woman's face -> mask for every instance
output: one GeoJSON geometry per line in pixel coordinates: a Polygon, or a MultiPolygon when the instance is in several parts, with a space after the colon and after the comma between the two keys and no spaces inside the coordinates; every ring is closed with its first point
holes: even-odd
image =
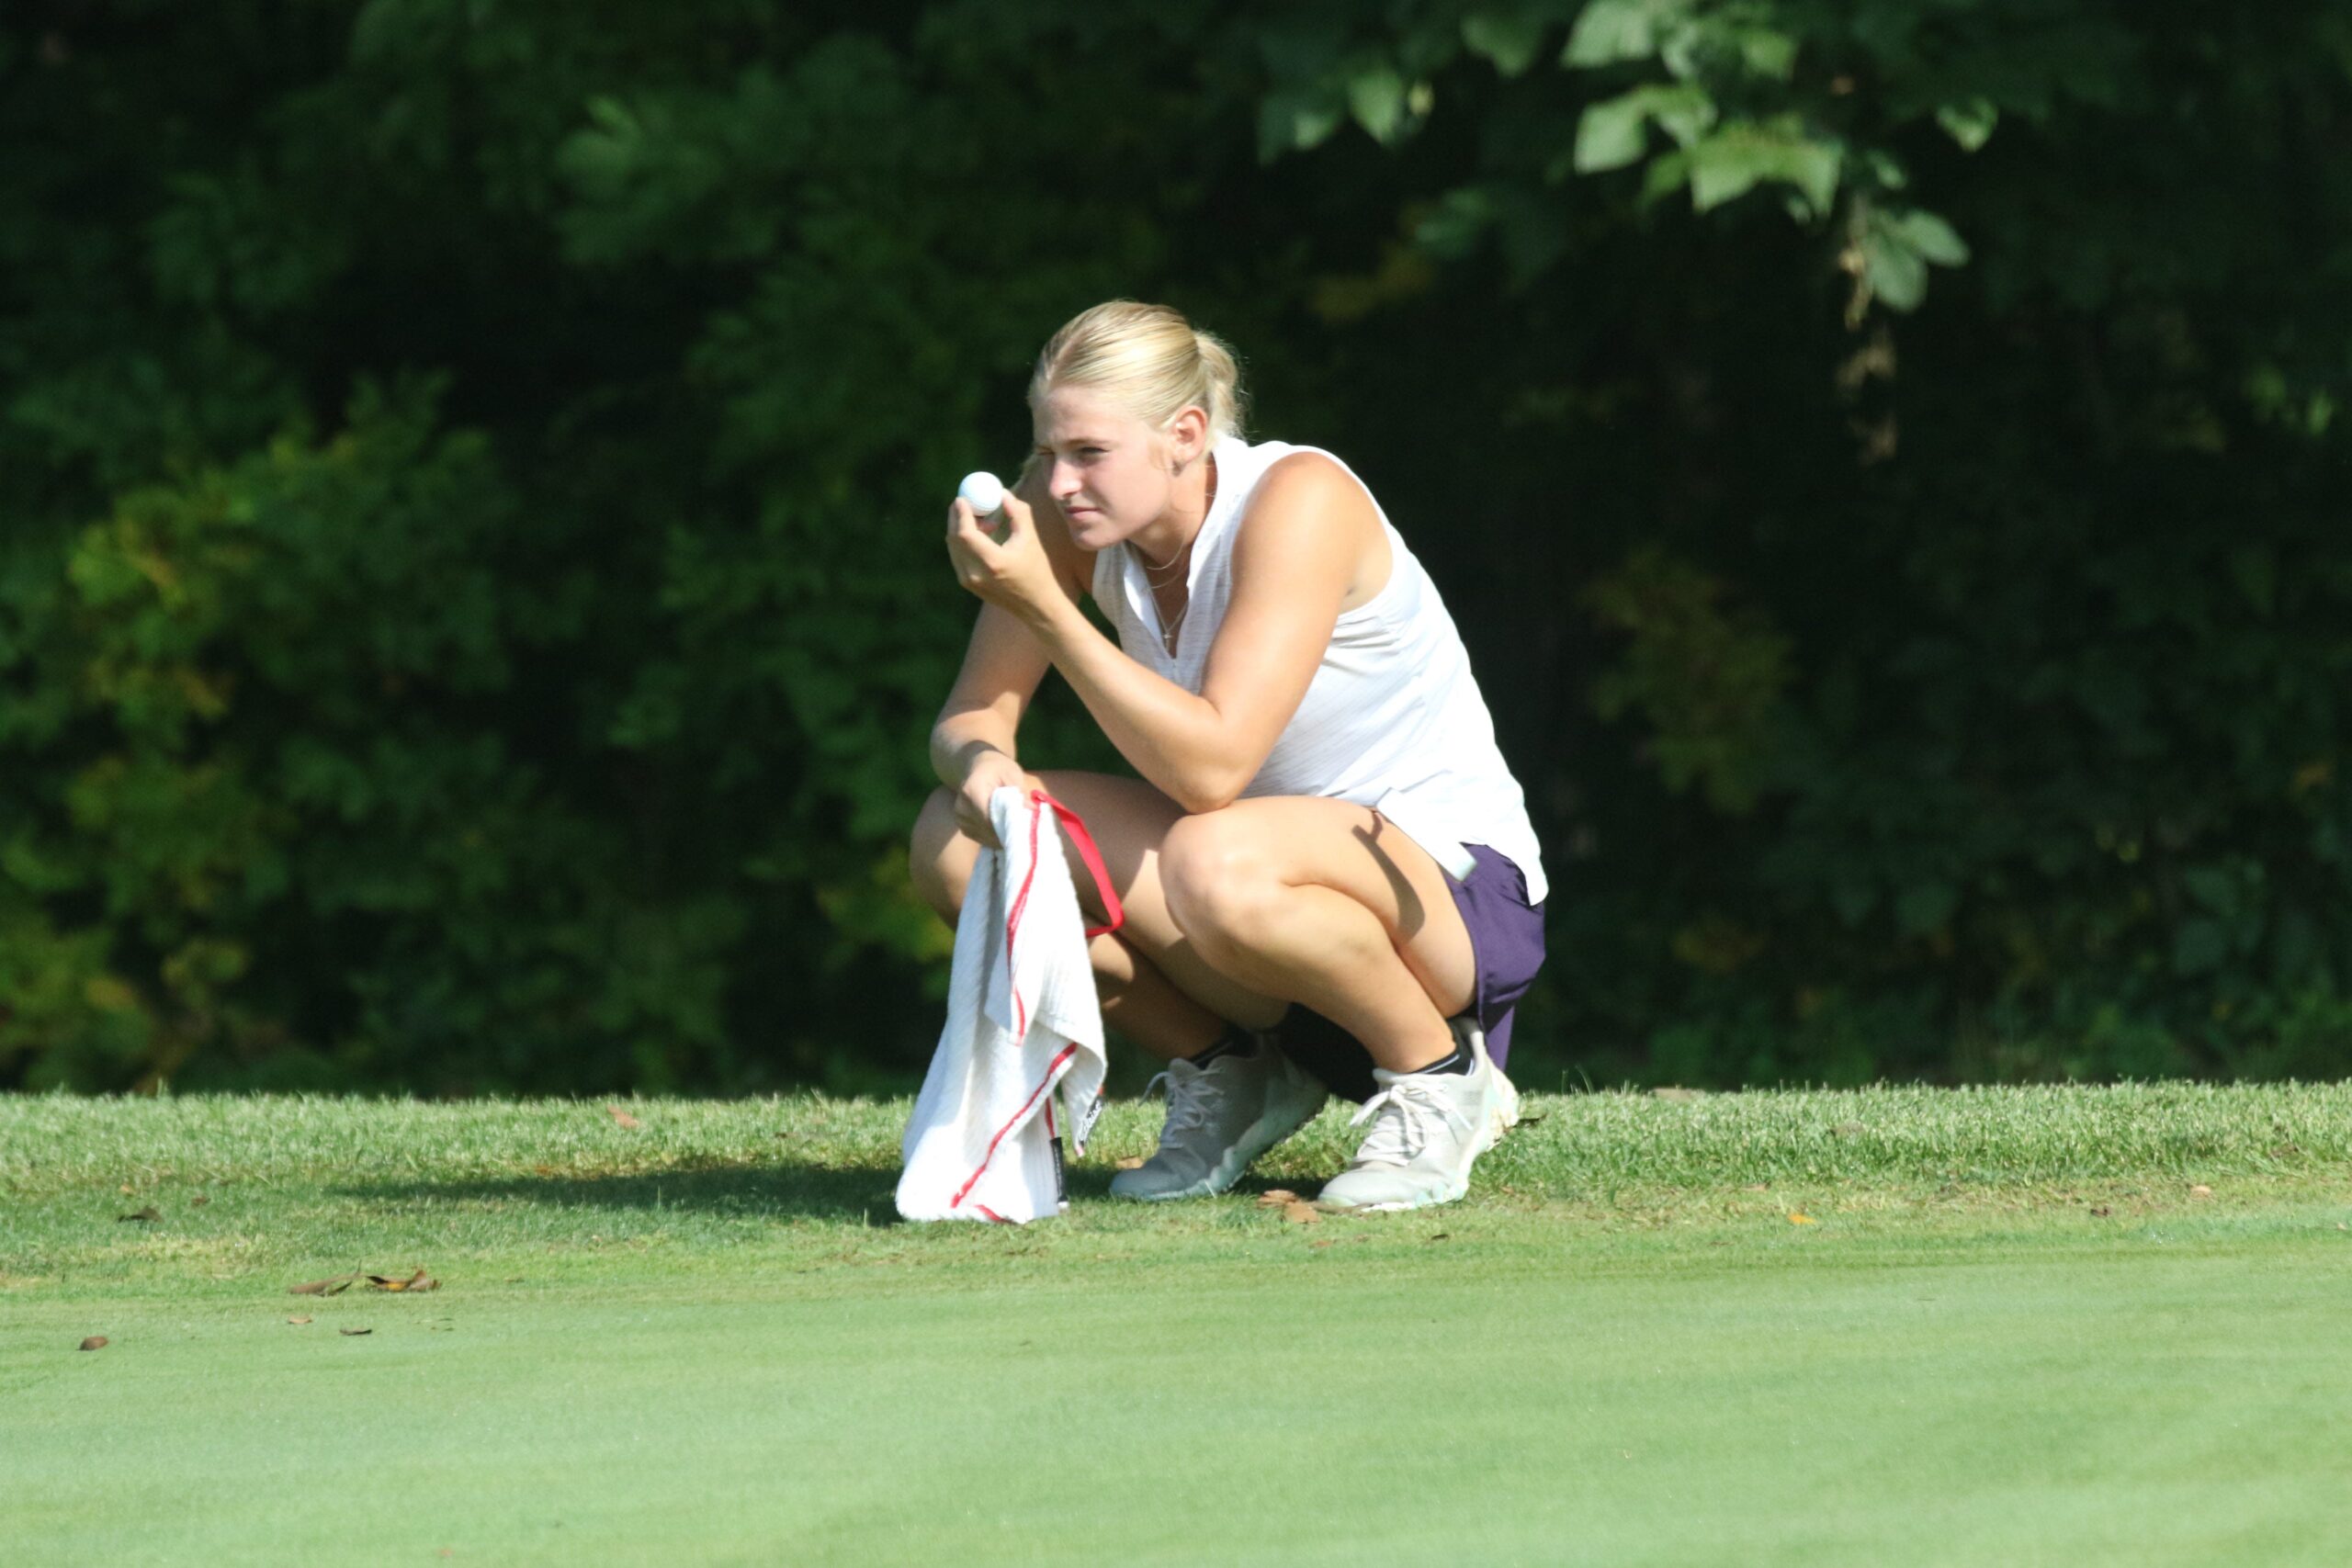
{"type": "Polygon", "coordinates": [[[1091,389],[1072,387],[1052,389],[1034,413],[1036,450],[1046,475],[1047,490],[1063,513],[1075,543],[1092,552],[1124,540],[1159,519],[1169,508],[1172,480],[1170,463],[1185,455],[1171,452],[1168,439],[1091,389]]]}

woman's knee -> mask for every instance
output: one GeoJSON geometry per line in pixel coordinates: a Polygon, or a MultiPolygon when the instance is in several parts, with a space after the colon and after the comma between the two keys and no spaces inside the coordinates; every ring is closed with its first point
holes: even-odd
{"type": "Polygon", "coordinates": [[[1279,864],[1255,825],[1241,814],[1218,811],[1183,817],[1170,827],[1159,851],[1159,874],[1170,918],[1190,941],[1212,944],[1222,939],[1247,941],[1281,891],[1279,864]]]}

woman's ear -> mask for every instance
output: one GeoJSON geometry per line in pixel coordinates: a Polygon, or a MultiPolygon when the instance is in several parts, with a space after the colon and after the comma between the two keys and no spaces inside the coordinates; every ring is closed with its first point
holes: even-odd
{"type": "Polygon", "coordinates": [[[1182,473],[1208,449],[1207,415],[1197,405],[1183,408],[1167,428],[1166,437],[1172,472],[1182,473]]]}

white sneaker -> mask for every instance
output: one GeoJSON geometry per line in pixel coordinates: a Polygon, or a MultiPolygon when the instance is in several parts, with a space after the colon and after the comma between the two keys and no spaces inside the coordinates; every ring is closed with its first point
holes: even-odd
{"type": "Polygon", "coordinates": [[[1269,1038],[1261,1035],[1253,1053],[1227,1052],[1204,1066],[1179,1058],[1158,1079],[1167,1084],[1167,1115],[1157,1153],[1139,1168],[1116,1173],[1109,1188],[1114,1197],[1156,1201],[1210,1195],[1227,1190],[1252,1161],[1317,1114],[1329,1093],[1323,1085],[1295,1066],[1269,1038]]]}
{"type": "Polygon", "coordinates": [[[1466,1016],[1451,1021],[1456,1039],[1473,1052],[1474,1066],[1468,1074],[1396,1073],[1374,1067],[1373,1075],[1381,1090],[1359,1110],[1352,1123],[1374,1123],[1349,1168],[1325,1185],[1317,1200],[1324,1205],[1370,1211],[1405,1210],[1457,1200],[1466,1191],[1470,1170],[1477,1156],[1495,1144],[1518,1120],[1518,1092],[1487,1055],[1483,1031],[1466,1016]]]}

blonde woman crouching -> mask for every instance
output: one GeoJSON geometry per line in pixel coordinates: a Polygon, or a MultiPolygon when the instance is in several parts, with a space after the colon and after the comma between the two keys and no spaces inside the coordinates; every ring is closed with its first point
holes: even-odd
{"type": "Polygon", "coordinates": [[[1242,393],[1232,352],[1171,309],[1121,300],[1087,310],[1046,344],[1029,387],[1036,451],[1007,502],[1001,544],[960,499],[948,516],[947,548],[961,584],[982,601],[967,657],[931,737],[941,781],[914,827],[910,859],[918,887],[946,919],[956,919],[998,786],[1042,788],[1080,814],[1099,844],[1126,912],[1124,928],[1090,946],[1108,1022],[1166,1063],[1167,1115],[1156,1155],[1112,1181],[1114,1195],[1155,1201],[1224,1192],[1253,1160],[1314,1116],[1330,1091],[1359,1100],[1369,1129],[1353,1160],[1319,1194],[1327,1205],[1403,1210],[1460,1198],[1475,1159],[1516,1121],[1517,1095],[1503,1073],[1514,1009],[1542,961],[1544,884],[1537,843],[1453,624],[1434,585],[1353,470],[1319,448],[1242,439],[1242,393]],[[1051,664],[1141,779],[1023,767],[1017,742],[1022,714],[1051,664]],[[1118,635],[1113,643],[1080,611],[1090,594],[1118,635]]]}

